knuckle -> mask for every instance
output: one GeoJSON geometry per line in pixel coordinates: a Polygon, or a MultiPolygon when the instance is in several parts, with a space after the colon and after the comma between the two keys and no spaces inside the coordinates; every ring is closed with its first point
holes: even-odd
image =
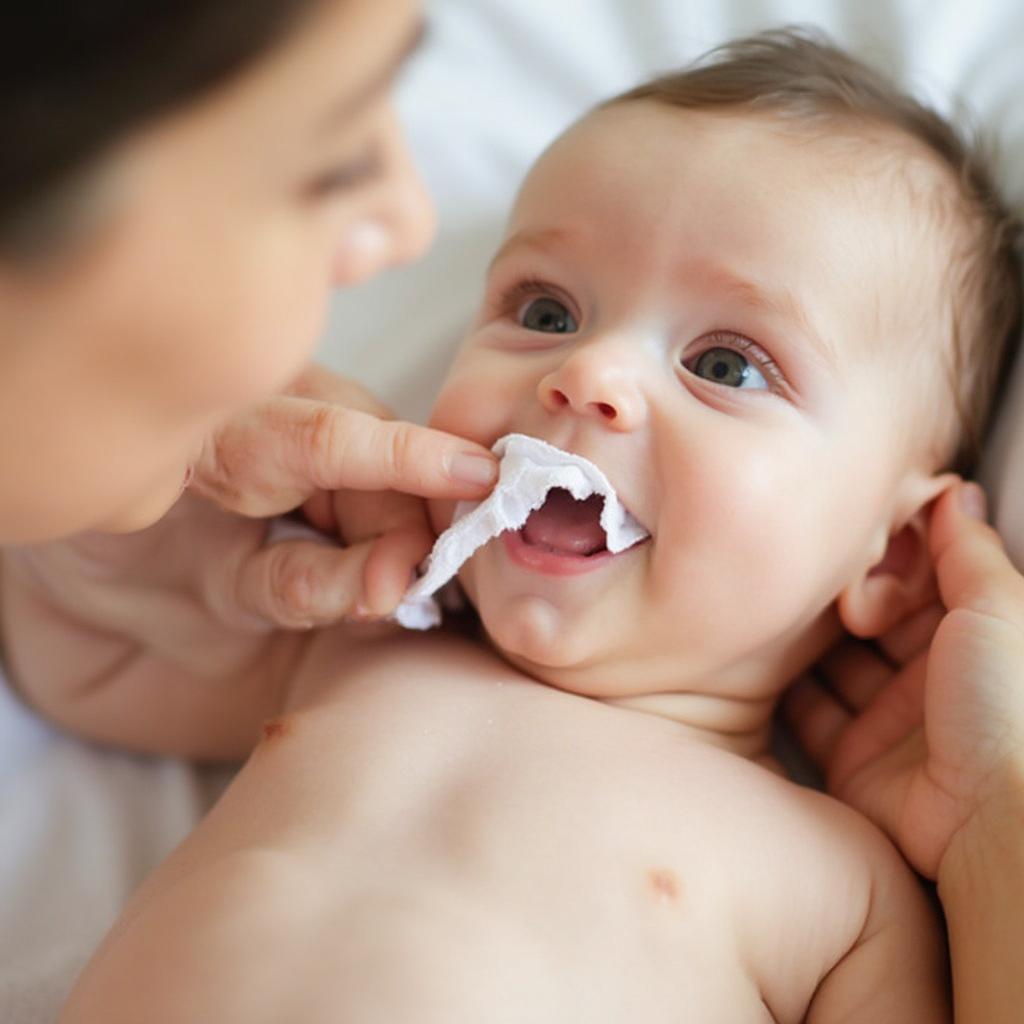
{"type": "Polygon", "coordinates": [[[249,503],[249,489],[247,484],[258,470],[259,459],[251,444],[246,443],[244,434],[224,428],[210,436],[204,445],[200,460],[201,469],[196,482],[200,491],[205,491],[223,504],[244,514],[249,503]]]}
{"type": "Polygon", "coordinates": [[[420,446],[416,442],[416,436],[413,430],[406,426],[394,426],[390,431],[388,446],[388,455],[397,480],[423,480],[426,469],[426,453],[420,450],[420,446]]]}
{"type": "Polygon", "coordinates": [[[306,469],[309,479],[318,487],[328,487],[328,482],[323,479],[323,467],[335,465],[338,459],[342,456],[340,438],[335,411],[331,406],[317,404],[311,411],[305,425],[305,442],[301,449],[305,452],[307,462],[306,469]]]}
{"type": "Polygon", "coordinates": [[[282,545],[278,556],[270,560],[270,570],[266,584],[269,590],[270,605],[274,610],[275,617],[281,625],[299,627],[308,625],[314,616],[317,590],[317,575],[311,561],[304,557],[302,552],[294,550],[287,545],[282,545]]]}

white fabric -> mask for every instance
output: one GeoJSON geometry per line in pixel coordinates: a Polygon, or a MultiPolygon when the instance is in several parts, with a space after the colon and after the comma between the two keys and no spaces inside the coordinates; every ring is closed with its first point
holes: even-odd
{"type": "Polygon", "coordinates": [[[579,502],[597,493],[604,499],[599,521],[606,534],[606,548],[617,554],[650,535],[622,505],[611,483],[598,467],[582,456],[562,450],[539,439],[520,434],[510,434],[499,439],[491,449],[500,458],[499,481],[490,496],[482,502],[461,502],[456,507],[452,525],[438,538],[429,557],[425,574],[412,585],[396,612],[396,619],[402,626],[412,629],[428,629],[441,624],[441,608],[433,596],[455,576],[461,566],[483,545],[503,532],[518,530],[525,524],[530,514],[541,507],[552,488],[566,489],[579,502]]]}
{"type": "MultiPolygon", "coordinates": [[[[422,419],[479,296],[483,270],[496,245],[510,198],[528,164],[564,125],[594,102],[657,70],[674,67],[730,36],[799,21],[817,24],[855,52],[882,65],[948,110],[956,92],[1002,140],[1001,172],[1009,196],[1024,207],[1024,5],[1018,0],[616,0],[427,0],[432,33],[399,89],[400,112],[409,127],[416,157],[440,208],[441,232],[429,258],[337,300],[321,351],[325,361],[359,377],[406,417],[422,419]]],[[[53,1020],[61,995],[131,889],[197,819],[211,796],[204,775],[178,764],[102,751],[50,731],[6,695],[0,697],[0,1016],[4,1024],[42,1024],[53,1020]]],[[[1022,394],[1004,419],[1007,457],[992,467],[998,520],[1019,553],[1024,551],[1024,491],[1021,482],[1022,394]]]]}

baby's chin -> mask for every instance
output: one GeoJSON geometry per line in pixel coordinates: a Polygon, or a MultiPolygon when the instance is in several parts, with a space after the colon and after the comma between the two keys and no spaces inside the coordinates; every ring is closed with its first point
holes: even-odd
{"type": "Polygon", "coordinates": [[[495,651],[513,666],[532,678],[564,690],[588,696],[610,696],[605,687],[594,683],[602,674],[597,638],[589,636],[584,625],[567,620],[566,611],[547,599],[536,595],[509,596],[477,588],[472,558],[458,576],[467,599],[477,613],[482,627],[495,651]]]}

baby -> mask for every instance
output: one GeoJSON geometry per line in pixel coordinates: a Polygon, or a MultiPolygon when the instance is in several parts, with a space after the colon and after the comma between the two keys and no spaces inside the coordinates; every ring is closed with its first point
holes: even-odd
{"type": "MultiPolygon", "coordinates": [[[[794,33],[773,33],[737,43],[700,64],[601,105],[554,143],[528,175],[489,273],[482,308],[435,404],[433,424],[487,445],[519,432],[596,463],[648,537],[614,555],[604,546],[597,501],[576,502],[557,489],[523,527],[486,543],[459,573],[488,643],[451,629],[417,635],[386,625],[312,635],[260,744],[209,817],[138,892],[78,983],[62,1021],[404,1024],[865,1021],[934,1024],[949,1019],[942,930],[915,877],[881,833],[837,801],[784,779],[767,756],[776,697],[846,629],[864,638],[881,634],[927,598],[933,580],[924,539],[929,504],[946,488],[991,404],[1017,299],[1014,264],[987,181],[941,122],[838,51],[794,33]]],[[[431,509],[439,532],[453,512],[431,509]]]]}

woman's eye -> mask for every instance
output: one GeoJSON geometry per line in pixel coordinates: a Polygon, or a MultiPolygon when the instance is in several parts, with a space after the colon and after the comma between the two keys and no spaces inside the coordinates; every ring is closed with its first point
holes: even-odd
{"type": "Polygon", "coordinates": [[[383,171],[383,162],[378,149],[372,149],[358,159],[325,172],[313,181],[307,188],[307,193],[312,199],[326,198],[339,193],[353,190],[376,179],[383,171]]]}
{"type": "Polygon", "coordinates": [[[725,386],[740,389],[767,389],[769,385],[762,373],[757,367],[740,353],[730,348],[716,347],[707,350],[698,357],[691,369],[698,376],[725,386]]]}
{"type": "Polygon", "coordinates": [[[573,317],[563,303],[551,298],[545,297],[534,300],[524,307],[520,315],[520,323],[529,330],[550,333],[574,333],[579,329],[573,317]]]}

